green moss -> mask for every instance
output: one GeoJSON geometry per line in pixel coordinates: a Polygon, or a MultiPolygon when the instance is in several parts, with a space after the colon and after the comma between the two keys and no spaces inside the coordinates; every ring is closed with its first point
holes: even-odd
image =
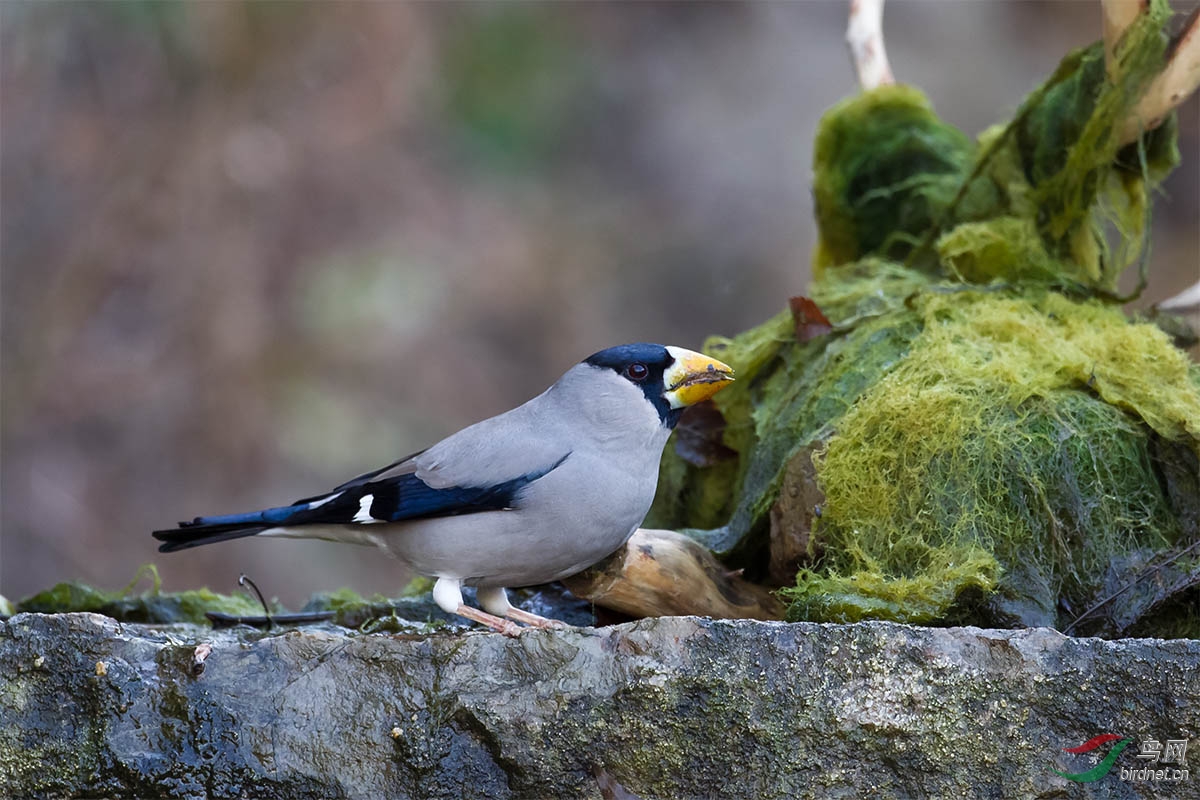
{"type": "Polygon", "coordinates": [[[79,582],[65,582],[25,599],[18,604],[18,611],[44,613],[95,612],[123,621],[161,624],[179,622],[207,623],[205,613],[210,611],[234,615],[254,615],[262,613],[262,607],[258,602],[242,595],[221,595],[204,588],[175,593],[162,593],[159,577],[153,563],[141,566],[131,583],[122,589],[111,593],[79,582]],[[145,575],[154,579],[151,590],[135,595],[133,589],[145,575]]]}
{"type": "MultiPolygon", "coordinates": [[[[1115,63],[1107,75],[1103,47],[1100,43],[1068,55],[1043,96],[1025,117],[1016,133],[1031,181],[1036,186],[1033,198],[1043,218],[1042,229],[1050,241],[1064,243],[1078,226],[1092,224],[1105,210],[1095,202],[1100,197],[1115,190],[1111,183],[1118,169],[1119,124],[1127,118],[1148,84],[1161,67],[1167,40],[1162,29],[1172,13],[1166,0],[1155,0],[1126,32],[1115,52],[1115,63]]],[[[1123,264],[1100,264],[1100,279],[1115,287],[1115,278],[1123,264]]],[[[1155,164],[1156,172],[1173,167],[1173,156],[1169,149],[1156,153],[1156,157],[1172,163],[1155,164]]],[[[1123,228],[1141,231],[1144,218],[1119,218],[1123,228]]]]}
{"type": "Polygon", "coordinates": [[[1052,293],[1035,302],[1019,297],[959,293],[919,297],[924,324],[908,355],[837,421],[838,432],[816,456],[817,475],[826,496],[816,542],[827,555],[820,571],[803,571],[791,595],[793,615],[845,619],[875,616],[912,621],[937,620],[966,589],[994,590],[1003,571],[1025,559],[1049,571],[1047,588],[1078,602],[1091,595],[1108,560],[1137,546],[1166,547],[1179,531],[1160,487],[1148,449],[1148,432],[1139,422],[1173,438],[1200,422],[1200,397],[1189,381],[1187,360],[1156,329],[1126,323],[1120,313],[1094,303],[1075,303],[1052,293]]]}
{"type": "Polygon", "coordinates": [[[333,591],[314,594],[309,600],[305,607],[305,611],[342,611],[346,609],[358,608],[371,602],[355,591],[346,587],[342,587],[333,591]]]}
{"type": "Polygon", "coordinates": [[[400,595],[402,597],[417,597],[425,595],[431,592],[436,581],[435,579],[425,576],[418,575],[413,577],[403,589],[400,595]]]}
{"type": "Polygon", "coordinates": [[[811,297],[835,325],[842,329],[851,328],[863,320],[904,309],[909,298],[935,281],[930,276],[907,268],[895,262],[877,258],[866,258],[825,274],[823,278],[811,287],[811,297]]]}
{"type": "Polygon", "coordinates": [[[1000,217],[984,222],[959,224],[938,239],[935,246],[942,263],[957,278],[964,282],[988,283],[994,280],[1033,281],[1052,282],[1063,273],[1063,267],[1048,254],[1035,224],[1031,219],[1016,217],[1000,217]]]}
{"type": "Polygon", "coordinates": [[[713,470],[690,468],[668,449],[660,476],[659,494],[674,499],[656,508],[654,523],[684,529],[707,527],[710,507],[728,509],[720,535],[697,535],[705,545],[723,552],[737,545],[739,565],[754,569],[755,553],[764,545],[763,526],[781,480],[783,467],[797,451],[832,433],[831,424],[900,359],[919,329],[917,316],[903,310],[897,314],[870,317],[852,329],[798,345],[791,337],[791,314],[779,315],[751,333],[724,344],[710,343],[710,351],[732,364],[739,380],[717,396],[718,406],[728,420],[724,442],[738,453],[733,480],[713,481],[713,470]]]}
{"type": "Polygon", "coordinates": [[[814,146],[813,189],[820,239],[816,267],[838,266],[872,254],[903,260],[925,232],[938,222],[955,196],[970,165],[973,149],[971,141],[960,131],[937,118],[924,94],[912,87],[894,84],[841,101],[821,119],[814,146]]]}
{"type": "Polygon", "coordinates": [[[872,256],[904,261],[912,267],[959,281],[985,283],[993,280],[1038,282],[1080,292],[1115,293],[1119,274],[1143,252],[1151,190],[1179,162],[1172,120],[1130,145],[1121,145],[1119,131],[1147,85],[1162,66],[1166,41],[1162,27],[1172,14],[1166,0],[1154,0],[1123,37],[1108,71],[1101,43],[1070,53],[1043,86],[1031,94],[1008,124],[986,130],[977,143],[937,118],[926,98],[911,86],[885,86],[841,102],[823,116],[814,145],[814,192],[820,240],[815,261],[816,274],[872,256]],[[1111,230],[1122,245],[1111,253],[1107,242],[1111,230]]]}
{"type": "Polygon", "coordinates": [[[967,590],[1011,589],[1016,598],[1024,587],[1005,587],[1002,575],[1021,564],[1024,583],[1030,563],[1042,572],[1051,609],[1059,595],[1076,604],[1096,593],[1105,567],[1114,557],[1141,547],[1165,548],[1180,535],[1179,525],[1162,490],[1149,449],[1151,431],[1167,438],[1200,441],[1200,400],[1185,358],[1157,328],[1128,323],[1118,311],[1093,301],[1080,304],[1053,293],[1030,297],[969,292],[923,293],[914,302],[923,323],[906,356],[835,422],[837,432],[814,457],[825,500],[815,535],[817,549],[826,553],[819,569],[804,570],[788,593],[793,617],[844,620],[874,617],[912,621],[937,620],[967,590]]]}
{"type": "Polygon", "coordinates": [[[703,516],[691,513],[686,498],[699,496],[730,511],[720,530],[696,535],[736,565],[760,570],[768,521],[788,461],[815,447],[816,475],[825,496],[809,550],[816,556],[786,593],[795,619],[840,620],[875,618],[928,622],[949,618],[967,598],[987,598],[989,621],[1054,621],[1060,599],[1079,609],[1103,594],[1107,565],[1136,550],[1163,551],[1181,539],[1185,507],[1164,488],[1159,442],[1178,442],[1194,458],[1200,451],[1200,371],[1155,326],[1129,322],[1118,309],[1098,300],[1081,301],[1038,288],[970,288],[935,282],[895,265],[881,262],[877,276],[864,265],[829,272],[816,289],[838,326],[833,333],[806,343],[789,340],[786,314],[713,349],[734,363],[744,358],[749,375],[721,405],[729,424],[725,441],[738,449],[737,482],[715,487],[701,479],[706,471],[665,456],[662,490],[686,500],[670,507],[676,527],[696,527],[703,516]]]}
{"type": "Polygon", "coordinates": [[[975,547],[937,549],[928,553],[924,569],[913,574],[901,576],[885,576],[884,567],[859,548],[853,555],[864,567],[847,574],[830,571],[801,570],[797,577],[796,587],[783,592],[790,601],[787,618],[794,621],[812,619],[837,622],[855,622],[867,619],[879,619],[906,622],[929,622],[939,620],[964,592],[974,588],[988,593],[996,587],[1001,570],[997,559],[985,549],[975,547]]]}

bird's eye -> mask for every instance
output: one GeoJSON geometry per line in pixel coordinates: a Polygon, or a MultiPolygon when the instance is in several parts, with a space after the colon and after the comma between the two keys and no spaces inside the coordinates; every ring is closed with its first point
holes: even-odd
{"type": "Polygon", "coordinates": [[[634,362],[626,367],[624,371],[625,376],[632,381],[639,383],[643,381],[648,377],[649,371],[645,364],[638,362],[634,362]]]}

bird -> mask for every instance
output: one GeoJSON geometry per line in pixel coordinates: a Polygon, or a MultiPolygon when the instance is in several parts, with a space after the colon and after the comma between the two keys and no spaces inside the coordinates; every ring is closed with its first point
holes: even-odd
{"type": "Polygon", "coordinates": [[[377,546],[419,574],[435,579],[432,595],[440,609],[513,637],[525,626],[562,627],[563,623],[512,606],[506,589],[543,584],[579,573],[619,549],[640,526],[655,496],[660,461],[667,439],[686,408],[708,399],[733,381],[733,369],[710,356],[675,346],[636,342],[601,350],[575,365],[544,392],[520,406],[464,428],[428,448],[346,482],[325,493],[282,506],[246,513],[198,517],[175,528],[152,531],[164,553],[250,536],[308,538],[377,546]],[[464,604],[462,586],[474,586],[480,609],[464,604]]]}

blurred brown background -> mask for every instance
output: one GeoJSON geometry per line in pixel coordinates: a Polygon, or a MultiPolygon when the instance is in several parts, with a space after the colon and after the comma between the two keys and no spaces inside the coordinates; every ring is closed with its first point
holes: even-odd
{"type": "MultiPolygon", "coordinates": [[[[697,348],[708,333],[732,334],[758,323],[806,288],[814,236],[809,190],[811,139],[821,111],[856,88],[843,43],[844,3],[668,4],[270,3],[216,2],[0,3],[0,245],[3,351],[0,593],[14,600],[62,579],[79,578],[110,589],[124,585],[142,562],[156,561],[169,590],[205,586],[231,592],[240,571],[293,607],[313,591],[343,586],[394,594],[407,579],[397,565],[368,550],[315,542],[243,541],[160,557],[148,532],[198,514],[246,511],[318,492],[530,398],[581,357],[615,343],[648,339],[697,348]]],[[[884,16],[889,54],[898,78],[925,88],[944,117],[972,133],[1006,117],[1069,48],[1099,37],[1097,2],[893,3],[884,16]]],[[[1181,113],[1183,164],[1158,203],[1149,302],[1171,295],[1198,278],[1199,108],[1194,97],[1181,113]]]]}

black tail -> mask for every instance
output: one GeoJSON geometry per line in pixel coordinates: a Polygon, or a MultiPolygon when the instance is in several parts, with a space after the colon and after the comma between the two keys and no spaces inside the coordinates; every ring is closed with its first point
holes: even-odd
{"type": "Polygon", "coordinates": [[[265,530],[271,526],[259,525],[248,526],[244,523],[207,523],[197,520],[193,522],[181,522],[179,528],[153,531],[151,536],[163,542],[158,548],[160,552],[172,552],[212,543],[253,536],[265,530]]]}

